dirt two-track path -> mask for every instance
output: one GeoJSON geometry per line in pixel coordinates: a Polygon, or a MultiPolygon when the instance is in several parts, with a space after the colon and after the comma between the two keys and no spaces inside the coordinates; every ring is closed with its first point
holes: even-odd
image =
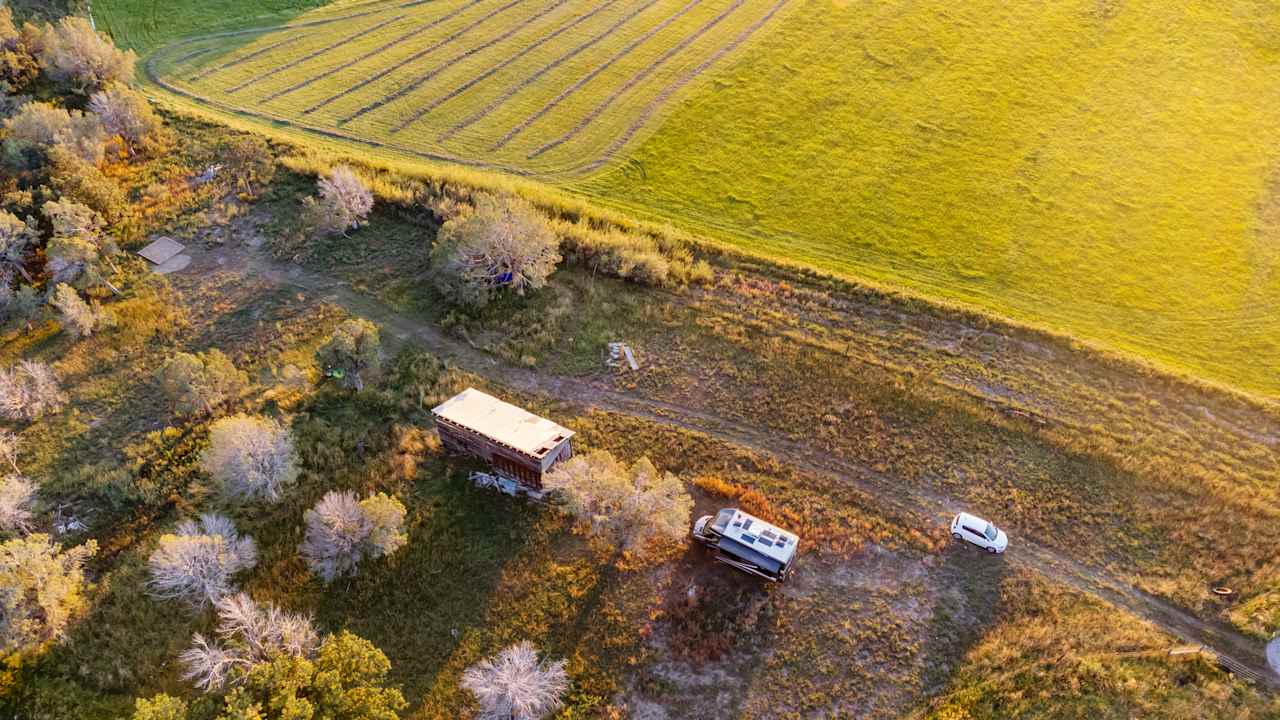
{"type": "MultiPolygon", "coordinates": [[[[265,253],[224,248],[197,259],[190,271],[219,269],[283,286],[292,286],[380,325],[389,334],[404,342],[417,344],[460,368],[516,389],[574,403],[585,408],[620,413],[716,437],[812,473],[824,475],[854,486],[875,498],[882,505],[926,525],[936,523],[964,504],[946,495],[911,487],[906,483],[862,465],[831,457],[800,441],[780,437],[727,418],[632,393],[618,392],[603,380],[553,375],[507,365],[484,352],[448,336],[430,324],[404,315],[332,277],[269,258],[265,253]]],[[[1148,593],[1105,570],[1080,563],[1056,549],[1020,537],[1002,560],[1029,569],[1130,611],[1176,637],[1209,653],[1226,669],[1272,692],[1280,692],[1280,674],[1269,666],[1264,644],[1218,621],[1208,621],[1148,593]]]]}

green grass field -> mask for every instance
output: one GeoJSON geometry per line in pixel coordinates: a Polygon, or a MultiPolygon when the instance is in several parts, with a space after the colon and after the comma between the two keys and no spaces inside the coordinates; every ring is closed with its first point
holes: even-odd
{"type": "Polygon", "coordinates": [[[271,122],[276,128],[390,157],[444,160],[524,174],[644,216],[667,220],[751,251],[956,302],[1071,335],[1193,375],[1271,396],[1280,393],[1280,40],[1280,8],[1258,0],[1194,6],[1097,0],[1011,5],[986,0],[958,5],[905,2],[731,0],[612,2],[605,0],[447,0],[337,4],[305,13],[306,0],[280,0],[260,6],[228,0],[171,23],[154,21],[154,6],[135,0],[106,0],[97,7],[113,35],[148,52],[160,81],[210,108],[271,122]],[[313,23],[302,28],[170,42],[201,28],[224,30],[239,11],[242,26],[313,23]]]}

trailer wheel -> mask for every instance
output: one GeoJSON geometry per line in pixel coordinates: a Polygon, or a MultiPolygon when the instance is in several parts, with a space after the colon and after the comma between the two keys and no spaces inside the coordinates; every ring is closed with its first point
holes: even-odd
{"type": "Polygon", "coordinates": [[[956,540],[963,540],[963,536],[959,533],[957,532],[953,532],[952,535],[956,540]]]}

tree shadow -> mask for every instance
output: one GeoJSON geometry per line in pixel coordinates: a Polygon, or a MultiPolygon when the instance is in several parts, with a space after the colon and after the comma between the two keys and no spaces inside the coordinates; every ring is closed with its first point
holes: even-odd
{"type": "Polygon", "coordinates": [[[1002,610],[1002,582],[1011,569],[1004,555],[994,555],[968,543],[953,541],[939,555],[941,562],[931,573],[937,590],[933,614],[925,632],[921,655],[925,663],[922,681],[925,696],[932,696],[944,689],[961,666],[966,655],[998,621],[1002,610]]]}

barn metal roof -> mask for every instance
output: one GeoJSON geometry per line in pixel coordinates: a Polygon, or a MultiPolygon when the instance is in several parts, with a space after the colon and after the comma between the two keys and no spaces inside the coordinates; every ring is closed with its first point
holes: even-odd
{"type": "Polygon", "coordinates": [[[723,536],[740,546],[749,548],[782,565],[787,564],[795,554],[798,544],[798,537],[792,533],[737,509],[721,510],[722,515],[716,519],[716,528],[720,529],[722,520],[727,520],[722,531],[723,536]]]}
{"type": "Polygon", "coordinates": [[[573,432],[553,422],[473,388],[469,388],[433,409],[433,413],[438,417],[476,432],[495,441],[531,456],[540,458],[572,436],[573,432]]]}

